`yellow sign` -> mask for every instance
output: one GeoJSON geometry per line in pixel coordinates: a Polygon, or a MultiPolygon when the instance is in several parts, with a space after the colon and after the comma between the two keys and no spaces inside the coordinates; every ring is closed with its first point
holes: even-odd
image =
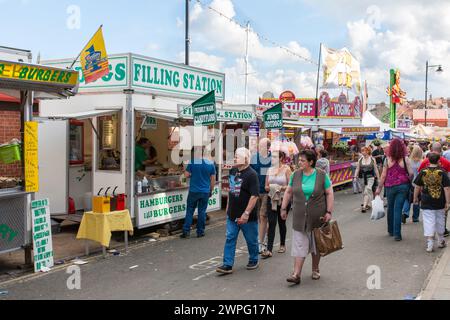
{"type": "Polygon", "coordinates": [[[38,122],[25,122],[24,145],[25,174],[25,192],[39,192],[39,179],[38,156],[38,122]]]}
{"type": "Polygon", "coordinates": [[[81,53],[81,63],[82,69],[85,79],[86,84],[93,82],[102,77],[108,75],[110,71],[109,66],[108,57],[103,36],[102,27],[100,27],[93,37],[85,47],[81,53]]]}
{"type": "Polygon", "coordinates": [[[5,80],[20,81],[32,83],[55,85],[68,88],[75,87],[78,83],[78,72],[67,69],[68,70],[36,65],[5,61],[0,61],[0,80],[5,80]]]}

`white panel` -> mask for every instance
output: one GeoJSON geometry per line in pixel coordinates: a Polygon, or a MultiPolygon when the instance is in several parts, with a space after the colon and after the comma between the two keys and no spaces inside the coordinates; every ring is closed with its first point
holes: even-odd
{"type": "Polygon", "coordinates": [[[92,191],[92,171],[86,171],[84,165],[80,165],[78,166],[71,166],[69,169],[69,196],[74,199],[76,210],[84,210],[84,202],[85,194],[92,191]]]}
{"type": "Polygon", "coordinates": [[[43,121],[39,123],[39,180],[40,190],[36,195],[36,199],[50,198],[50,209],[52,214],[63,214],[67,213],[67,196],[68,192],[67,187],[67,172],[68,168],[67,147],[68,135],[67,137],[68,121],[43,121]]]}

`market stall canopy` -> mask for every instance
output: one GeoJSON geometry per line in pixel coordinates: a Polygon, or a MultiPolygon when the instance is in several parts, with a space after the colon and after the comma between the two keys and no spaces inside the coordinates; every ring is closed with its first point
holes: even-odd
{"type": "MultiPolygon", "coordinates": [[[[0,88],[5,89],[23,91],[34,91],[36,98],[46,99],[51,98],[69,97],[74,95],[78,92],[79,78],[79,72],[68,69],[57,68],[19,62],[0,60],[0,88]]],[[[2,92],[8,96],[12,93],[2,92]]],[[[12,96],[18,96],[16,94],[12,96]]]]}
{"type": "Polygon", "coordinates": [[[367,127],[380,127],[380,130],[381,132],[391,130],[389,124],[384,123],[373,115],[370,111],[366,111],[363,116],[362,121],[362,126],[367,127]]]}
{"type": "Polygon", "coordinates": [[[163,112],[155,111],[150,109],[140,108],[135,108],[135,111],[137,111],[148,116],[158,119],[169,121],[173,121],[179,119],[178,114],[176,113],[163,112]]]}
{"type": "Polygon", "coordinates": [[[122,110],[120,109],[106,109],[104,110],[96,110],[83,112],[67,114],[54,115],[46,117],[47,118],[53,120],[84,120],[100,116],[106,116],[111,115],[120,111],[122,110]]]}

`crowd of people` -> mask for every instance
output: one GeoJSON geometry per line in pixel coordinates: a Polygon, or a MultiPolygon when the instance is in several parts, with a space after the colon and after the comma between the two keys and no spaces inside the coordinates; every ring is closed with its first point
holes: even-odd
{"type": "MultiPolygon", "coordinates": [[[[326,150],[320,145],[300,151],[297,164],[282,149],[272,148],[270,139],[261,139],[257,153],[253,154],[246,148],[239,148],[235,153],[234,166],[229,175],[230,188],[226,210],[227,215],[226,234],[222,266],[216,269],[219,274],[232,274],[238,237],[241,230],[247,243],[249,255],[248,270],[258,269],[260,259],[268,259],[274,256],[274,241],[278,224],[280,239],[280,245],[276,253],[283,254],[287,253],[286,240],[287,229],[286,222],[288,215],[293,215],[291,255],[295,261],[292,274],[286,279],[289,283],[297,285],[301,283],[301,275],[305,260],[311,253],[312,259],[312,279],[320,280],[320,256],[317,251],[313,234],[313,230],[332,220],[334,205],[334,196],[332,183],[330,177],[330,164],[326,150]]],[[[362,148],[355,166],[353,184],[355,194],[363,193],[361,212],[364,213],[371,209],[372,200],[378,196],[385,198],[387,210],[387,233],[397,241],[402,241],[402,224],[406,224],[412,212],[412,223],[419,223],[421,214],[422,219],[427,252],[432,252],[436,246],[443,249],[447,245],[445,239],[449,234],[446,228],[447,211],[450,206],[450,150],[443,151],[443,146],[439,143],[432,144],[428,151],[418,144],[406,145],[403,140],[395,139],[384,145],[376,141],[373,145],[362,148]]],[[[194,209],[199,206],[201,223],[197,230],[198,237],[204,237],[205,200],[211,195],[215,171],[211,163],[204,161],[196,167],[192,165],[187,167],[187,174],[203,187],[198,190],[191,190],[188,201],[190,204],[182,238],[188,237],[194,209]]]]}
{"type": "Polygon", "coordinates": [[[449,183],[450,165],[450,152],[447,146],[437,142],[430,144],[428,149],[425,145],[415,143],[405,144],[403,140],[395,139],[383,146],[378,141],[372,146],[362,148],[361,155],[356,167],[353,184],[355,194],[364,190],[361,213],[366,213],[370,208],[370,204],[375,196],[383,196],[387,201],[387,222],[389,235],[393,237],[395,241],[402,241],[402,225],[406,224],[412,215],[412,223],[420,223],[421,212],[427,253],[435,250],[435,241],[440,249],[446,246],[444,238],[450,234],[446,227],[447,214],[450,204],[449,183]]]}

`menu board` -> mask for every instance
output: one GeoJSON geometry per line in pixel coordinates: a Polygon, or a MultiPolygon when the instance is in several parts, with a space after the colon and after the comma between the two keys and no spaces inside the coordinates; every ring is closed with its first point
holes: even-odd
{"type": "Polygon", "coordinates": [[[25,174],[25,191],[28,192],[34,193],[39,191],[39,179],[38,156],[38,122],[25,122],[24,145],[25,174]]]}

